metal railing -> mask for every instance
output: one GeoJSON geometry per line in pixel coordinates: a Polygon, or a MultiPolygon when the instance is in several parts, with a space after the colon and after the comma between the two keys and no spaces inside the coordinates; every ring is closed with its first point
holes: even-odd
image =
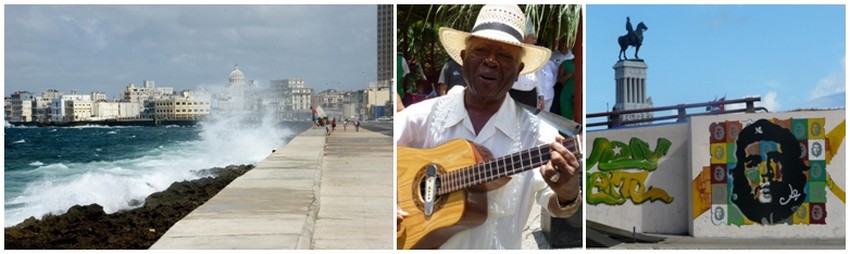
{"type": "Polygon", "coordinates": [[[760,97],[748,97],[742,99],[713,101],[700,103],[686,104],[681,104],[670,106],[656,107],[643,109],[623,110],[617,110],[609,112],[587,114],[586,117],[588,119],[587,128],[601,126],[607,126],[607,128],[614,128],[633,124],[648,123],[654,123],[666,120],[676,119],[676,122],[686,122],[688,117],[697,116],[736,113],[754,113],[758,111],[769,112],[765,107],[755,107],[755,102],[760,101],[760,97]],[[627,120],[620,120],[621,116],[631,114],[661,111],[670,111],[675,109],[678,114],[641,119],[627,120]],[[735,104],[739,104],[745,102],[745,108],[726,110],[726,105],[735,104]],[[686,110],[690,108],[707,108],[706,112],[688,114],[686,110]],[[590,122],[590,119],[604,117],[607,121],[599,122],[590,122]]]}

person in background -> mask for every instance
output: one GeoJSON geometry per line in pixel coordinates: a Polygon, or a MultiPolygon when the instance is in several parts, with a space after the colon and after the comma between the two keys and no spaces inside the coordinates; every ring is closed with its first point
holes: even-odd
{"type": "MultiPolygon", "coordinates": [[[[543,94],[541,90],[537,89],[539,80],[539,76],[543,74],[538,70],[537,72],[533,72],[522,75],[520,75],[514,83],[509,93],[514,100],[527,105],[531,107],[542,108],[542,101],[543,94]]],[[[533,24],[527,19],[526,29],[527,29],[523,42],[531,45],[535,45],[537,41],[533,24]]]]}
{"type": "Polygon", "coordinates": [[[312,116],[312,122],[313,128],[317,127],[318,126],[317,111],[313,106],[310,106],[310,108],[312,116]]]}
{"type": "Polygon", "coordinates": [[[397,73],[395,83],[396,87],[395,92],[396,90],[396,112],[403,110],[405,106],[403,102],[403,98],[405,95],[405,86],[404,77],[410,72],[409,67],[407,61],[401,53],[397,53],[397,73]]]}
{"type": "Polygon", "coordinates": [[[356,132],[359,132],[360,120],[360,118],[359,117],[355,117],[354,120],[354,124],[356,132]]]}
{"type": "Polygon", "coordinates": [[[553,58],[550,58],[537,74],[538,78],[537,86],[538,92],[542,94],[538,101],[542,101],[542,110],[549,111],[551,112],[551,109],[555,95],[554,88],[557,82],[558,66],[555,62],[551,60],[553,58]]]}
{"type": "Polygon", "coordinates": [[[467,86],[467,84],[462,75],[461,71],[461,67],[458,63],[451,59],[445,63],[441,71],[438,81],[438,85],[445,85],[447,93],[456,87],[462,88],[467,86]]]}
{"type": "Polygon", "coordinates": [[[575,86],[574,77],[575,73],[574,56],[569,48],[567,51],[565,61],[562,61],[559,67],[558,77],[557,81],[563,86],[559,94],[556,95],[559,97],[559,105],[553,105],[553,106],[558,106],[558,113],[565,118],[573,120],[575,119],[575,114],[573,105],[575,98],[575,86]]]}

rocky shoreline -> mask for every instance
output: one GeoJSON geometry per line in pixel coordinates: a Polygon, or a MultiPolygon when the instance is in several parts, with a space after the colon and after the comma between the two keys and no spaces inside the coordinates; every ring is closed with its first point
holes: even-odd
{"type": "Polygon", "coordinates": [[[254,167],[253,165],[232,165],[225,168],[216,168],[201,170],[198,174],[211,176],[190,181],[175,182],[167,190],[149,195],[142,207],[106,214],[99,204],[79,205],[71,207],[64,215],[46,215],[41,220],[31,217],[17,225],[5,228],[5,249],[147,249],[152,245],[174,224],[211,198],[232,181],[254,167]]]}

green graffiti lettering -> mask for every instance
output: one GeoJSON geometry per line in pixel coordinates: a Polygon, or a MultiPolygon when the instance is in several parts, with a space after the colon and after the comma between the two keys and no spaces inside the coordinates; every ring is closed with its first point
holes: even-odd
{"type": "Polygon", "coordinates": [[[656,146],[655,151],[650,151],[648,143],[644,141],[637,138],[632,138],[630,141],[630,146],[633,152],[634,153],[638,153],[641,155],[633,157],[635,159],[642,158],[649,163],[648,164],[652,166],[652,168],[648,170],[654,170],[657,168],[657,164],[661,157],[665,156],[669,150],[669,149],[672,144],[672,142],[667,139],[663,138],[658,138],[656,146]]]}
{"type": "Polygon", "coordinates": [[[659,138],[654,151],[651,150],[648,143],[634,136],[630,140],[628,145],[619,141],[611,141],[606,138],[596,138],[590,155],[587,159],[586,167],[590,169],[596,166],[599,172],[590,172],[587,176],[586,197],[589,204],[621,205],[630,199],[634,204],[641,204],[647,201],[659,201],[670,204],[674,199],[665,190],[646,185],[646,179],[651,171],[656,170],[660,159],[667,154],[672,143],[667,138],[659,138]]]}
{"type": "Polygon", "coordinates": [[[598,162],[602,161],[606,162],[610,161],[613,157],[614,153],[609,140],[605,138],[597,138],[594,140],[593,149],[589,155],[586,160],[586,168],[593,168],[598,162]]]}
{"type": "Polygon", "coordinates": [[[622,205],[625,201],[617,192],[617,187],[612,182],[612,172],[593,172],[588,175],[587,183],[589,183],[587,187],[587,196],[586,197],[588,204],[600,204],[600,203],[612,205],[622,205]]]}
{"type": "Polygon", "coordinates": [[[593,205],[597,204],[622,205],[626,200],[630,200],[636,204],[641,204],[647,201],[653,202],[658,201],[670,204],[674,199],[664,190],[660,188],[655,188],[651,186],[648,187],[644,184],[649,173],[648,171],[632,172],[620,170],[611,172],[594,172],[589,174],[587,181],[589,183],[586,189],[588,203],[593,205]]]}
{"type": "Polygon", "coordinates": [[[624,169],[640,169],[652,171],[657,169],[657,164],[661,157],[666,155],[672,143],[668,139],[662,138],[658,138],[655,151],[651,151],[648,143],[638,138],[632,137],[628,145],[619,141],[610,141],[605,138],[595,138],[593,149],[587,160],[587,167],[591,168],[597,165],[600,171],[608,171],[624,169]]]}

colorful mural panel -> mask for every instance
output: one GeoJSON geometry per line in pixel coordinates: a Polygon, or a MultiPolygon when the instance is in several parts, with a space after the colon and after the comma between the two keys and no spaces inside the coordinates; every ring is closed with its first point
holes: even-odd
{"type": "Polygon", "coordinates": [[[799,119],[762,119],[752,122],[729,121],[712,123],[708,128],[710,142],[709,163],[692,182],[694,219],[704,212],[708,212],[714,225],[824,224],[828,215],[826,207],[828,189],[844,201],[843,189],[836,188],[828,174],[827,166],[843,140],[843,122],[828,134],[824,128],[825,118],[804,118],[799,119]],[[835,147],[830,147],[830,141],[835,142],[835,147]],[[840,133],[835,132],[840,128],[840,133]]]}

